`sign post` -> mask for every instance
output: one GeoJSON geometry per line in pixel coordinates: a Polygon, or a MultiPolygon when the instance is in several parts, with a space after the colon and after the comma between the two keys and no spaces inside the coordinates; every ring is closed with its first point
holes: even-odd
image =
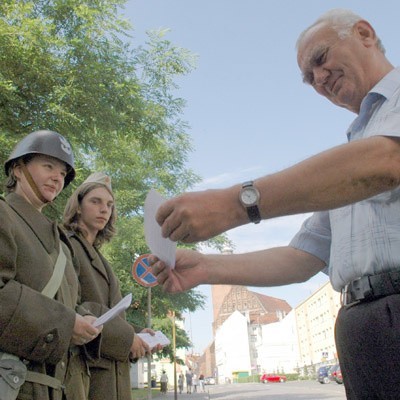
{"type": "MultiPolygon", "coordinates": [[[[151,367],[152,357],[151,353],[148,353],[147,356],[148,369],[147,373],[148,383],[148,400],[152,400],[152,388],[151,390],[152,384],[151,367]]],[[[148,311],[147,326],[149,328],[151,328],[151,287],[148,287],[147,306],[148,311]]]]}
{"type": "Polygon", "coordinates": [[[172,311],[172,328],[173,342],[173,346],[174,366],[174,400],[177,400],[177,381],[176,355],[176,334],[175,315],[175,311],[172,311]]]}
{"type": "MultiPolygon", "coordinates": [[[[156,277],[152,273],[151,268],[149,264],[148,259],[149,254],[145,254],[138,257],[132,266],[132,270],[131,270],[133,279],[142,286],[146,287],[148,288],[147,305],[148,318],[147,319],[147,327],[151,329],[151,288],[158,284],[156,277]]],[[[150,352],[147,356],[148,369],[147,373],[148,387],[148,400],[152,400],[151,381],[152,383],[151,369],[151,365],[152,357],[150,352]]]]}

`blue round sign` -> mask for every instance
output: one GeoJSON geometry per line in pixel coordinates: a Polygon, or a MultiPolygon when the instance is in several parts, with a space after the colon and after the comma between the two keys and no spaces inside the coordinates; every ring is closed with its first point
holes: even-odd
{"type": "Polygon", "coordinates": [[[137,258],[132,266],[132,277],[141,285],[145,287],[152,287],[158,285],[157,279],[153,274],[147,258],[150,254],[144,254],[137,258]]]}

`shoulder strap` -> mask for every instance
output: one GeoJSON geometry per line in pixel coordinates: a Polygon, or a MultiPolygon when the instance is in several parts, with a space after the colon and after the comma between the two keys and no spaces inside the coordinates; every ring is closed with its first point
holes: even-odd
{"type": "Polygon", "coordinates": [[[63,386],[61,383],[61,381],[56,378],[49,376],[49,375],[28,370],[27,372],[26,381],[34,383],[39,383],[39,384],[47,386],[57,390],[62,390],[63,386]]]}
{"type": "Polygon", "coordinates": [[[66,262],[66,255],[62,249],[62,245],[60,240],[60,250],[54,268],[53,273],[50,279],[44,288],[41,293],[49,298],[53,298],[58,290],[60,286],[64,273],[66,262]]]}

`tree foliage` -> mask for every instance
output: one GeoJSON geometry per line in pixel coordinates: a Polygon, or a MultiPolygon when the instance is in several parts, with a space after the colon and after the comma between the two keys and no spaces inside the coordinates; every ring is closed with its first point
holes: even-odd
{"type": "MultiPolygon", "coordinates": [[[[134,293],[136,309],[130,309],[128,319],[139,326],[146,326],[147,310],[147,291],[132,280],[129,269],[137,255],[149,252],[144,239],[142,208],[147,191],[153,187],[168,196],[185,190],[198,180],[197,176],[185,166],[188,154],[192,149],[187,124],[181,118],[185,104],[184,100],[176,96],[177,78],[188,74],[195,66],[196,58],[187,50],[175,46],[165,38],[167,31],[150,32],[145,46],[133,46],[130,36],[131,26],[120,14],[126,0],[3,0],[0,4],[0,139],[0,158],[3,164],[16,143],[28,133],[38,129],[51,129],[59,132],[69,139],[74,149],[76,162],[77,178],[46,211],[49,216],[60,220],[65,202],[74,188],[95,170],[105,171],[111,176],[118,210],[118,236],[103,249],[121,281],[122,293],[134,293]]],[[[165,316],[169,309],[175,310],[178,316],[187,311],[193,311],[204,304],[204,298],[195,290],[176,296],[168,296],[159,289],[154,287],[151,306],[154,319],[161,326],[166,323],[165,316]]],[[[188,336],[178,330],[179,346],[190,347],[188,336]]],[[[218,237],[213,243],[218,249],[227,241],[218,237]]],[[[0,177],[4,179],[4,172],[0,171],[0,177]]]]}

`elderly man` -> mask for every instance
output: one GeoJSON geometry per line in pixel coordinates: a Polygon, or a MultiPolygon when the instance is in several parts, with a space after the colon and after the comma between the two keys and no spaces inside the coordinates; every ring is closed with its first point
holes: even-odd
{"type": "Polygon", "coordinates": [[[400,69],[395,69],[385,56],[384,49],[372,26],[349,10],[331,10],[323,15],[300,35],[297,44],[297,60],[305,82],[333,103],[358,114],[348,130],[348,143],[328,150],[280,172],[225,189],[183,194],[164,203],[158,210],[157,217],[165,237],[189,243],[206,239],[243,224],[295,213],[314,212],[287,246],[245,254],[231,255],[206,255],[186,250],[178,250],[175,269],[171,270],[154,257],[152,267],[159,281],[168,292],[180,292],[201,284],[238,284],[256,286],[273,286],[305,281],[322,270],[328,273],[333,287],[343,293],[343,305],[336,321],[336,341],[348,399],[397,399],[400,377],[392,368],[400,365],[400,163],[400,108],[399,104],[400,82],[400,69]]]}

